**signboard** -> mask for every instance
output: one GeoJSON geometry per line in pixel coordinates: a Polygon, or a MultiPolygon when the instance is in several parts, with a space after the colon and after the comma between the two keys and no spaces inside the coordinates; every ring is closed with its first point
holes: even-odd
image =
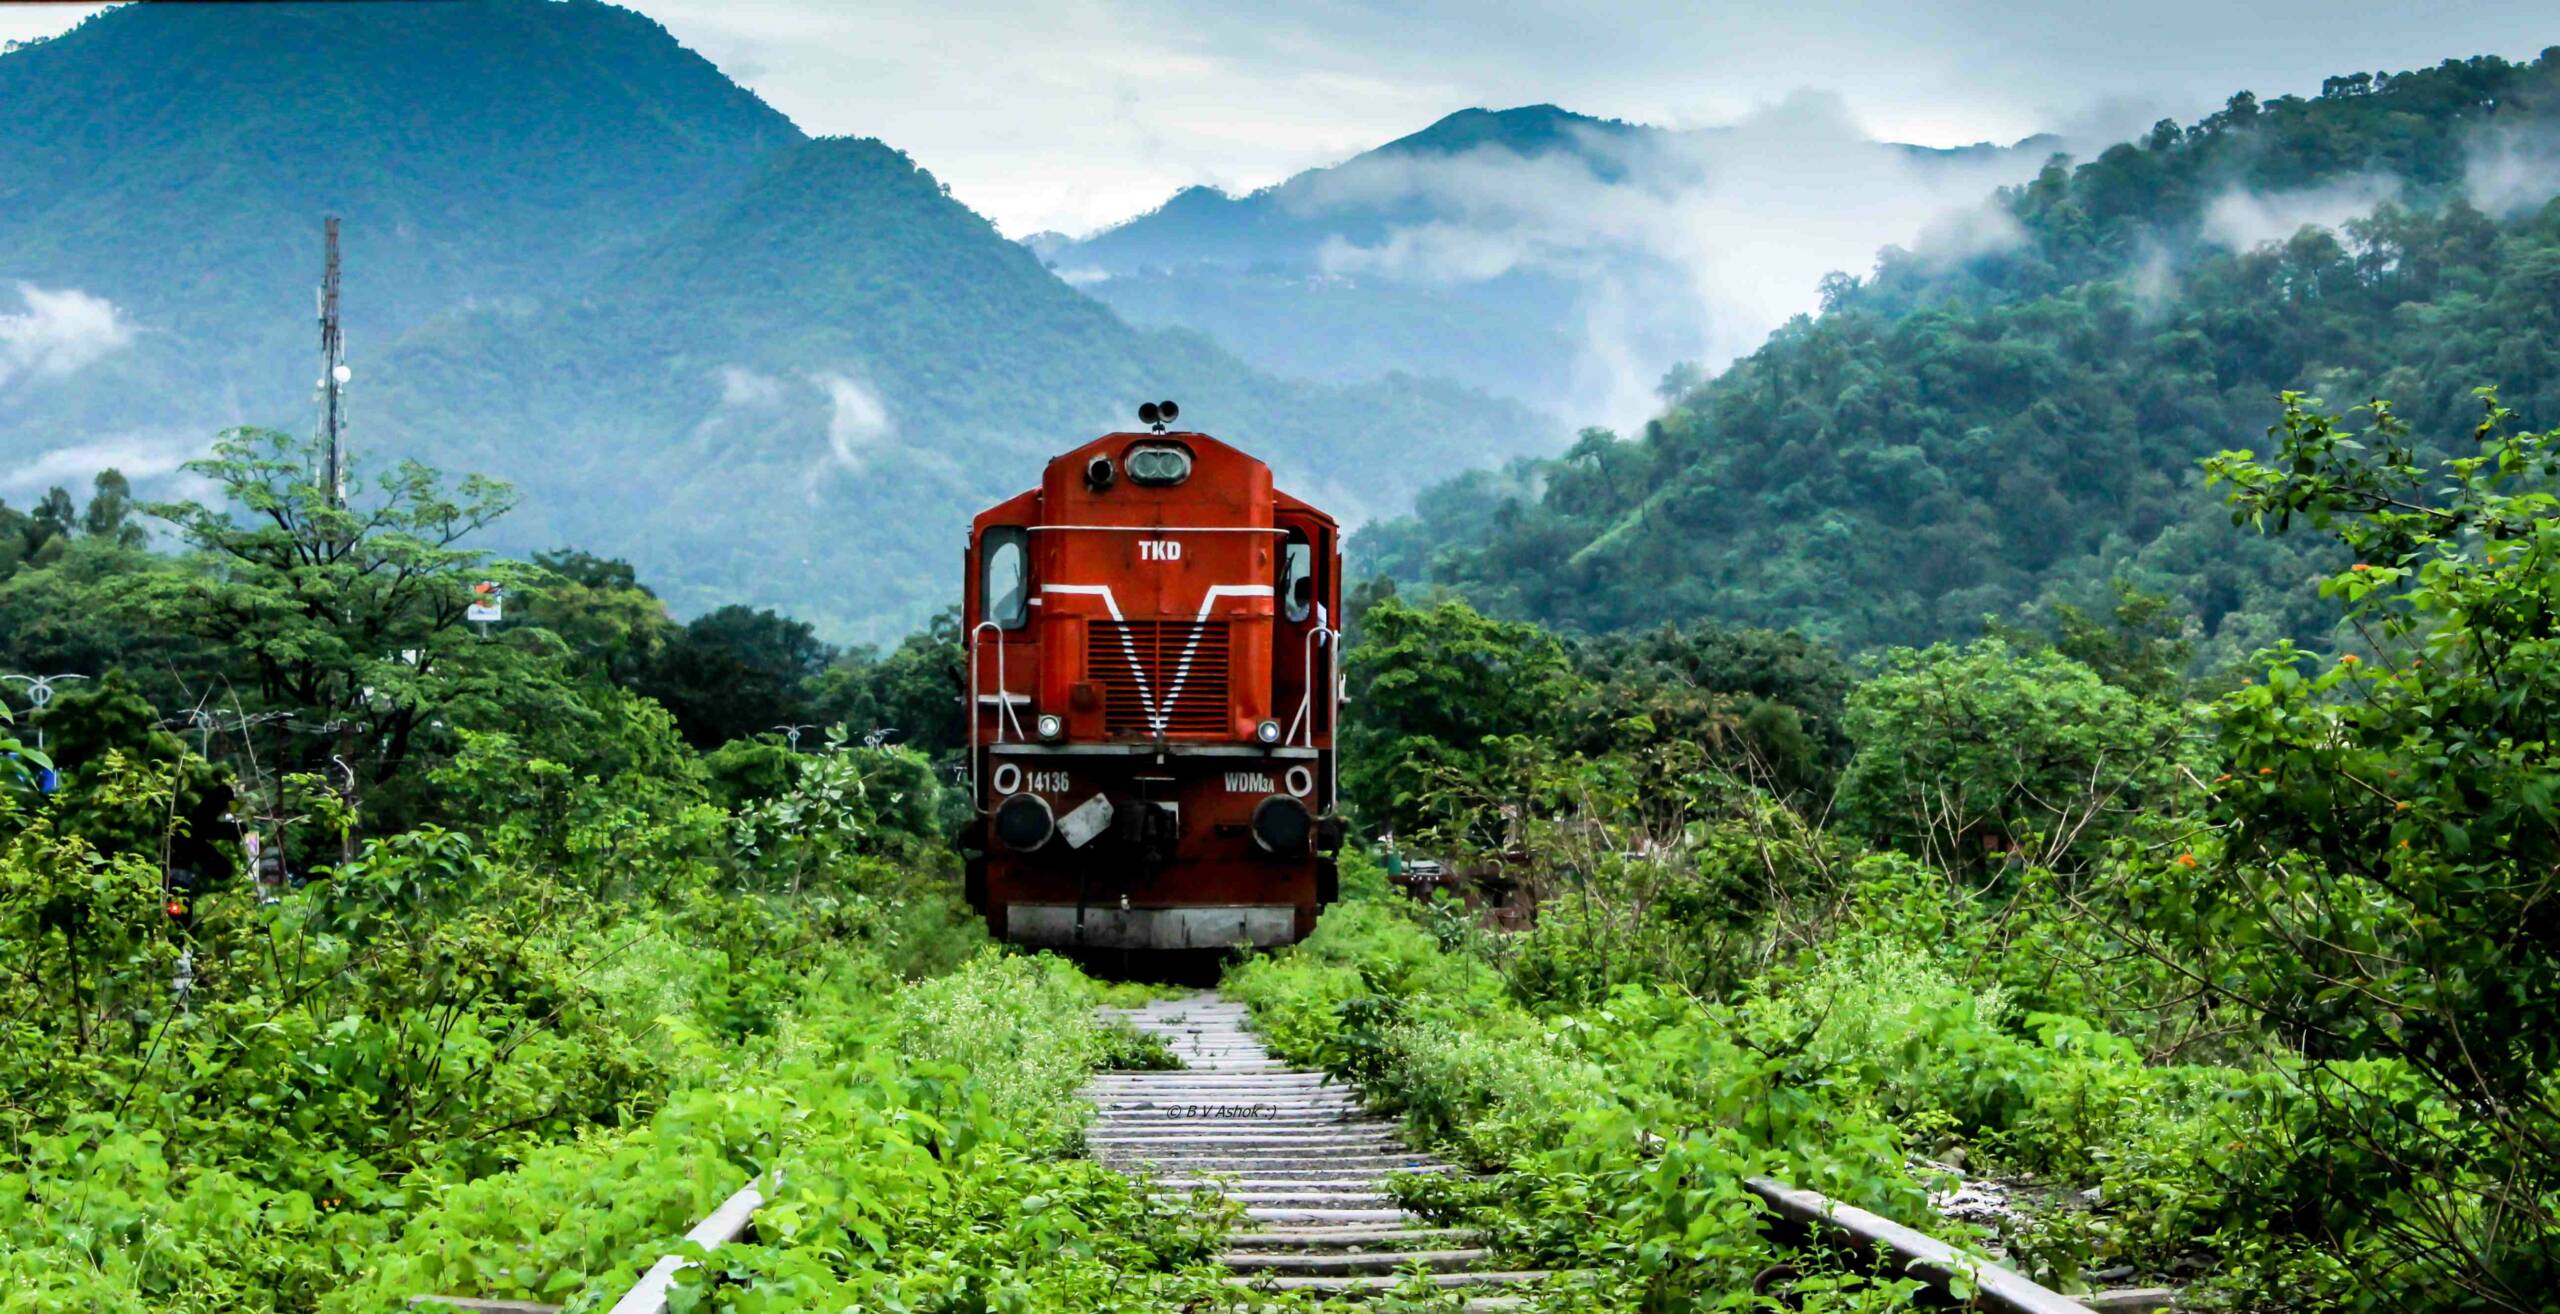
{"type": "Polygon", "coordinates": [[[466,612],[466,620],[473,623],[486,624],[502,620],[503,589],[497,582],[483,581],[474,584],[472,588],[472,600],[466,612]]]}

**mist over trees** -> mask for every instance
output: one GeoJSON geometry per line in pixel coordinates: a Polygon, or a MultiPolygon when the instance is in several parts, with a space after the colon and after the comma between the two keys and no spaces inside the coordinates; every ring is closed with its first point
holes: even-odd
{"type": "Polygon", "coordinates": [[[2560,331],[2549,310],[2560,253],[2559,174],[2525,205],[2514,186],[2484,187],[2480,161],[2560,130],[2560,54],[2523,66],[2488,57],[2390,77],[2339,78],[2317,99],[2247,97],[2189,127],[2173,124],[2000,195],[2019,241],[1960,261],[1886,250],[1871,276],[1830,281],[1823,314],[1791,322],[1759,350],[1712,379],[1675,381],[1672,406],[1633,436],[1591,430],[1562,458],[1464,474],[1423,495],[1416,517],[1370,526],[1353,544],[1363,568],[1456,587],[1491,611],[1588,631],[1700,618],[1795,629],[1851,649],[1965,635],[1990,615],[2011,622],[2065,603],[2098,613],[2118,579],[2190,609],[2200,660],[2221,663],[2281,637],[2326,641],[2331,620],[2285,584],[2332,564],[2333,548],[2290,541],[2228,543],[2220,510],[2194,486],[2195,461],[2256,440],[2269,396],[2299,386],[2332,397],[2390,396],[2423,432],[2458,432],[2468,420],[2471,386],[2490,382],[2528,420],[2560,414],[2560,331]],[[2390,198],[2364,216],[2232,250],[2213,236],[2218,198],[2284,194],[2369,175],[2392,179],[2390,198]]]}

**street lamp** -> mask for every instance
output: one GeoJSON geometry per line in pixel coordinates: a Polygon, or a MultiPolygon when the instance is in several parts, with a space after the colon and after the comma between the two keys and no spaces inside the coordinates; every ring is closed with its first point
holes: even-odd
{"type": "Polygon", "coordinates": [[[796,754],[802,731],[818,727],[814,725],[804,724],[787,724],[777,725],[770,728],[784,732],[789,750],[796,754]]]}
{"type": "Polygon", "coordinates": [[[28,698],[34,714],[38,751],[42,751],[45,745],[41,714],[54,696],[53,683],[88,679],[82,674],[59,674],[41,677],[16,674],[9,674],[2,678],[28,685],[28,698]]]}

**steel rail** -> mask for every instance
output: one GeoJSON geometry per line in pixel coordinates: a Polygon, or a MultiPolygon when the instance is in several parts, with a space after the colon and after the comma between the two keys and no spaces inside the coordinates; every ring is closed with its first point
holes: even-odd
{"type": "MultiPolygon", "coordinates": [[[[751,1180],[683,1236],[685,1240],[707,1252],[740,1239],[752,1225],[754,1213],[767,1199],[756,1180],[751,1180]]],[[[695,1261],[678,1252],[664,1255],[610,1309],[609,1314],[666,1314],[675,1279],[682,1270],[695,1266],[695,1261]]],[[[774,1184],[778,1188],[781,1174],[775,1173],[774,1184]]]]}
{"type": "Polygon", "coordinates": [[[1766,1176],[1745,1178],[1744,1187],[1793,1228],[1892,1257],[1894,1270],[1923,1280],[1935,1289],[1952,1295],[1951,1285],[1959,1279],[1973,1287],[1970,1307],[2013,1314],[2091,1314],[2090,1306],[2042,1286],[2011,1269],[1872,1212],[1766,1176]]]}
{"type": "MultiPolygon", "coordinates": [[[[752,1226],[754,1214],[767,1200],[759,1177],[732,1194],[684,1235],[683,1240],[707,1252],[741,1240],[752,1226]]],[[[681,1251],[662,1255],[610,1308],[607,1314],[666,1314],[677,1275],[697,1262],[681,1251]]],[[[412,1296],[406,1304],[413,1309],[456,1311],[460,1314],[558,1314],[562,1306],[515,1300],[441,1295],[412,1296]]],[[[782,1176],[777,1170],[770,1179],[778,1190],[782,1176]]]]}

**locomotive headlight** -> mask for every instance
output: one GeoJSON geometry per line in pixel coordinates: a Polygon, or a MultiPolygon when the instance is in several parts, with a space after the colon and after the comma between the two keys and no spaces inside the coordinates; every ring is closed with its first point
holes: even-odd
{"type": "Polygon", "coordinates": [[[1274,720],[1264,720],[1256,727],[1255,734],[1256,739],[1265,745],[1278,744],[1281,734],[1281,726],[1274,720]]]}
{"type": "Polygon", "coordinates": [[[1045,713],[1038,716],[1036,723],[1037,735],[1044,740],[1055,740],[1061,738],[1064,732],[1064,725],[1062,717],[1054,713],[1045,713]]]}
{"type": "Polygon", "coordinates": [[[1131,446],[1124,458],[1125,470],[1133,482],[1151,486],[1169,486],[1183,483],[1191,472],[1193,463],[1190,453],[1181,447],[1161,443],[1131,446]]]}

